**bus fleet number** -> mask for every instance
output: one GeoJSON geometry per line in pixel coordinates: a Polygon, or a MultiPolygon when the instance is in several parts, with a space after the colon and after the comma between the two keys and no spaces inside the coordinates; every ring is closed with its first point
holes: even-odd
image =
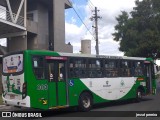
{"type": "Polygon", "coordinates": [[[37,90],[48,90],[48,85],[46,84],[38,84],[37,86],[37,90]]]}

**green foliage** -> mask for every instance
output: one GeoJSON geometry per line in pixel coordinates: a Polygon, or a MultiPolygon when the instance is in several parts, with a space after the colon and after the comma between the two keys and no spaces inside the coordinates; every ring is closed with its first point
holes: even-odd
{"type": "Polygon", "coordinates": [[[160,47],[160,0],[144,0],[142,1],[136,0],[136,5],[130,13],[123,11],[121,13],[116,19],[118,23],[115,27],[116,32],[114,34],[113,32],[114,39],[115,41],[119,41],[120,42],[120,46],[119,50],[123,52],[124,52],[124,54],[128,56],[143,57],[151,57],[155,59],[158,57],[159,57],[160,47]]]}

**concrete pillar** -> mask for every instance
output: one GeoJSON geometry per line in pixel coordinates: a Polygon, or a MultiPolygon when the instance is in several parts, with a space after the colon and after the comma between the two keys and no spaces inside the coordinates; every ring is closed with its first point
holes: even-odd
{"type": "Polygon", "coordinates": [[[18,51],[22,50],[26,50],[27,48],[27,37],[25,36],[20,36],[16,37],[8,38],[7,41],[8,52],[18,51]]]}
{"type": "Polygon", "coordinates": [[[54,36],[52,44],[53,42],[54,44],[54,51],[63,52],[71,52],[72,54],[73,50],[73,46],[71,45],[65,44],[65,0],[54,0],[53,3],[53,17],[54,15],[53,19],[54,23],[53,21],[53,29],[54,33],[53,34],[54,36]]]}

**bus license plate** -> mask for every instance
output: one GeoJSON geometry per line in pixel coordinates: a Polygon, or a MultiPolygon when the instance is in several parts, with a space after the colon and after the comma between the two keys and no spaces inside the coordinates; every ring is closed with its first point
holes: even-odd
{"type": "Polygon", "coordinates": [[[10,99],[15,99],[15,95],[10,95],[10,99]]]}

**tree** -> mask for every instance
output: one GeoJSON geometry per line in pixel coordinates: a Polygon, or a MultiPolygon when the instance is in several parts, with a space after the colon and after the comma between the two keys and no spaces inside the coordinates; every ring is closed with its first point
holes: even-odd
{"type": "Polygon", "coordinates": [[[124,54],[128,56],[141,57],[151,57],[155,59],[158,57],[160,57],[159,52],[160,54],[160,1],[158,0],[145,0],[141,1],[137,0],[135,2],[136,5],[130,13],[123,11],[121,13],[116,19],[118,23],[115,27],[115,33],[113,33],[114,39],[115,41],[119,41],[120,42],[120,46],[119,50],[123,52],[124,52],[124,54]]]}

